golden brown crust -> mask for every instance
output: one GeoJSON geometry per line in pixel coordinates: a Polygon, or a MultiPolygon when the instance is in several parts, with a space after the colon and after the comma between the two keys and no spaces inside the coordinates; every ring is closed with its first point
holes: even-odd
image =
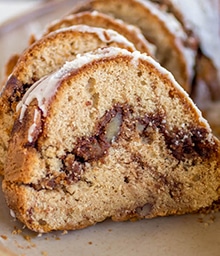
{"type": "Polygon", "coordinates": [[[45,34],[47,34],[58,29],[71,26],[74,25],[85,24],[90,26],[106,28],[107,29],[112,29],[116,31],[120,34],[124,36],[131,42],[135,45],[136,49],[142,52],[144,52],[150,55],[152,55],[152,51],[151,51],[150,47],[152,47],[148,41],[146,41],[141,32],[137,27],[127,24],[121,20],[117,20],[110,16],[102,13],[96,12],[90,12],[86,11],[88,12],[82,12],[77,14],[73,14],[69,16],[66,16],[60,20],[57,21],[48,26],[46,31],[45,34]]]}
{"type": "Polygon", "coordinates": [[[83,31],[75,29],[68,28],[62,31],[57,31],[38,40],[25,51],[20,57],[20,59],[15,68],[13,74],[16,78],[24,83],[31,84],[39,79],[38,75],[41,77],[51,72],[55,68],[59,68],[67,61],[74,58],[77,54],[93,50],[100,47],[111,46],[117,46],[132,51],[135,49],[132,46],[125,42],[121,41],[115,41],[107,31],[106,34],[106,41],[103,41],[99,36],[99,30],[97,27],[97,33],[89,30],[83,31]],[[47,70],[45,71],[42,64],[49,66],[52,70],[47,70]],[[110,41],[108,43],[108,36],[110,41]],[[54,47],[56,50],[54,53],[54,47]],[[44,70],[44,73],[40,73],[43,71],[44,70]],[[56,49],[58,45],[60,46],[56,49]]]}
{"type": "MultiPolygon", "coordinates": [[[[128,23],[133,24],[140,28],[145,37],[156,46],[156,51],[155,55],[160,64],[173,73],[176,79],[183,87],[186,91],[191,92],[191,81],[193,77],[193,70],[192,63],[188,67],[188,62],[192,62],[198,46],[195,39],[191,44],[191,35],[187,36],[187,32],[183,37],[179,36],[181,31],[184,35],[185,30],[176,19],[175,23],[180,25],[178,31],[175,33],[168,28],[167,24],[173,23],[175,19],[171,22],[170,22],[168,18],[166,23],[160,16],[154,14],[154,11],[143,3],[135,0],[125,0],[121,1],[113,0],[109,1],[107,6],[104,0],[91,0],[73,9],[73,13],[91,10],[95,10],[112,15],[116,18],[118,18],[128,23]],[[187,58],[184,53],[184,49],[191,51],[187,58]]],[[[157,12],[162,14],[160,15],[164,16],[165,9],[158,5],[157,12]]],[[[151,2],[150,0],[145,2],[151,2]]],[[[171,13],[167,14],[171,16],[171,13]]]]}

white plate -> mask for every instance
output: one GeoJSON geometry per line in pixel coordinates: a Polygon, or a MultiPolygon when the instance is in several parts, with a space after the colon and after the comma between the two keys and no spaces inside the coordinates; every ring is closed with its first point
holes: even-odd
{"type": "MultiPolygon", "coordinates": [[[[134,222],[115,223],[109,220],[91,227],[81,230],[68,232],[66,235],[61,232],[54,232],[40,236],[26,229],[16,220],[11,216],[5,202],[2,192],[0,188],[0,255],[11,255],[1,248],[2,246],[6,248],[17,255],[36,256],[42,255],[46,256],[85,255],[105,256],[109,255],[122,256],[169,256],[220,256],[220,213],[214,213],[204,216],[198,214],[181,216],[166,217],[134,222]]],[[[70,0],[64,0],[41,7],[26,15],[6,23],[0,27],[0,47],[1,51],[0,66],[2,72],[5,63],[11,55],[24,49],[28,41],[28,37],[32,32],[37,33],[42,30],[44,24],[51,20],[60,17],[70,10],[78,1],[70,0]]]]}

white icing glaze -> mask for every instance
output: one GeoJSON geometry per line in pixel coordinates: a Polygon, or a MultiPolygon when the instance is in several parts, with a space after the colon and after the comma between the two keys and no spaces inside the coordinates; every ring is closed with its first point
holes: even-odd
{"type": "Polygon", "coordinates": [[[93,27],[85,25],[73,25],[73,26],[62,28],[52,32],[49,34],[54,34],[59,33],[65,31],[78,31],[83,33],[96,34],[99,38],[101,41],[109,43],[109,42],[113,42],[122,43],[125,45],[126,45],[134,50],[136,50],[135,49],[134,45],[123,36],[111,29],[105,29],[98,27],[93,27]]]}
{"type": "Polygon", "coordinates": [[[73,14],[71,14],[62,19],[58,19],[54,21],[47,27],[46,32],[52,26],[59,24],[61,22],[65,21],[70,21],[75,18],[79,18],[84,16],[85,15],[89,15],[101,18],[108,20],[112,19],[112,22],[119,25],[119,26],[123,26],[125,28],[129,31],[135,33],[139,40],[146,45],[152,55],[156,54],[155,53],[155,46],[146,40],[141,31],[139,28],[134,26],[130,24],[125,23],[123,20],[114,18],[113,20],[112,17],[107,15],[99,12],[95,10],[91,12],[85,12],[73,14]]]}
{"type": "MultiPolygon", "coordinates": [[[[117,24],[124,26],[127,30],[136,34],[140,41],[144,42],[147,46],[152,54],[153,55],[154,55],[156,46],[147,41],[146,39],[139,28],[131,24],[128,24],[124,22],[124,21],[120,19],[114,18],[114,23],[117,24]]],[[[109,19],[108,15],[99,12],[95,10],[91,12],[92,17],[93,16],[102,17],[109,19]]],[[[79,17],[83,15],[83,13],[79,13],[75,15],[79,17]]],[[[72,14],[71,16],[73,16],[72,14]]]]}
{"type": "MultiPolygon", "coordinates": [[[[144,42],[145,46],[146,44],[149,51],[152,56],[155,56],[156,50],[156,46],[148,41],[147,40],[144,36],[139,28],[134,26],[130,24],[126,24],[127,29],[134,33],[136,33],[137,36],[140,41],[144,42]]],[[[121,20],[117,19],[115,20],[119,21],[121,20]]]]}
{"type": "Polygon", "coordinates": [[[33,124],[31,125],[28,131],[28,141],[31,143],[33,140],[33,134],[37,126],[36,124],[37,118],[39,114],[37,110],[35,108],[34,117],[33,124]]]}
{"type": "Polygon", "coordinates": [[[174,40],[178,49],[182,52],[185,62],[190,80],[193,78],[194,73],[193,69],[195,62],[195,58],[196,54],[195,50],[192,49],[183,45],[183,42],[187,40],[187,35],[184,30],[182,26],[172,13],[168,13],[164,10],[160,9],[159,5],[156,4],[149,1],[143,0],[135,0],[144,6],[154,15],[160,20],[161,20],[166,27],[168,31],[172,34],[175,40],[174,40]]]}
{"type": "Polygon", "coordinates": [[[60,78],[56,77],[53,73],[52,75],[44,77],[31,86],[27,91],[22,99],[19,103],[16,108],[17,111],[21,110],[19,118],[21,122],[23,118],[28,105],[35,99],[37,99],[39,108],[40,108],[42,112],[44,117],[47,115],[47,109],[48,99],[50,99],[56,92],[57,87],[59,84],[60,78]]]}
{"type": "MultiPolygon", "coordinates": [[[[117,56],[126,56],[131,57],[131,62],[134,66],[138,65],[140,59],[146,61],[151,64],[161,73],[167,76],[167,77],[178,90],[182,92],[182,93],[193,106],[194,104],[188,95],[183,89],[176,81],[171,73],[164,68],[157,62],[151,57],[146,55],[147,54],[142,54],[138,51],[130,52],[124,49],[113,47],[106,47],[108,48],[99,49],[93,52],[89,52],[82,55],[79,54],[73,61],[67,62],[61,69],[54,73],[42,79],[36,83],[27,91],[22,100],[18,106],[17,110],[21,110],[20,115],[20,121],[22,121],[27,106],[31,103],[33,99],[37,99],[39,107],[42,111],[45,117],[47,113],[47,107],[49,102],[51,98],[56,92],[63,79],[67,76],[73,71],[87,64],[99,59],[112,57],[117,56]]],[[[201,111],[195,107],[200,121],[204,123],[209,131],[211,131],[209,125],[206,120],[202,116],[201,111]]]]}

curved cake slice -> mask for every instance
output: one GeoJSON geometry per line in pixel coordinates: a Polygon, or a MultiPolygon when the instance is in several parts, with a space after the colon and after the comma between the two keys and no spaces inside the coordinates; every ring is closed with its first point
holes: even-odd
{"type": "MultiPolygon", "coordinates": [[[[220,16],[219,1],[203,1],[205,2],[193,1],[193,2],[189,0],[185,1],[177,0],[170,0],[176,9],[181,13],[185,23],[187,23],[192,28],[194,33],[197,37],[199,41],[199,45],[201,53],[203,54],[206,59],[200,58],[197,62],[204,61],[210,71],[210,65],[207,60],[215,67],[218,78],[220,81],[220,50],[219,46],[220,42],[219,23],[219,14],[220,16]]],[[[201,74],[201,76],[209,76],[209,74],[201,74]]],[[[200,64],[204,66],[204,63],[200,64]]],[[[212,86],[209,81],[210,86],[212,86]]]]}
{"type": "Polygon", "coordinates": [[[148,53],[149,55],[153,55],[153,51],[154,49],[153,45],[148,42],[143,35],[139,28],[132,25],[126,23],[121,20],[115,19],[111,16],[95,11],[91,12],[83,12],[66,16],[59,20],[53,21],[47,28],[45,34],[56,30],[65,27],[70,27],[68,26],[83,24],[96,27],[100,27],[114,30],[125,37],[131,42],[132,42],[138,51],[148,53]]]}
{"type": "Polygon", "coordinates": [[[7,145],[14,119],[13,117],[17,104],[20,100],[27,89],[36,81],[42,77],[56,70],[63,65],[66,61],[74,59],[77,54],[96,49],[100,47],[115,46],[127,49],[132,52],[136,48],[124,37],[112,30],[109,30],[82,25],[78,25],[67,28],[61,29],[51,33],[48,35],[37,41],[24,52],[20,57],[0,96],[0,128],[1,132],[0,143],[0,173],[3,173],[3,167],[7,145]]]}
{"type": "Polygon", "coordinates": [[[181,24],[172,13],[168,12],[160,5],[149,0],[110,0],[107,5],[105,0],[90,0],[87,2],[82,4],[72,10],[72,13],[88,10],[95,10],[112,15],[116,18],[121,19],[128,23],[133,24],[140,28],[143,34],[146,38],[148,40],[156,46],[156,50],[155,55],[160,64],[172,72],[177,81],[181,84],[183,88],[189,92],[191,91],[191,83],[194,76],[194,68],[197,43],[190,38],[181,24]]]}
{"type": "Polygon", "coordinates": [[[28,228],[38,232],[47,232],[54,230],[80,229],[109,218],[118,221],[188,213],[210,205],[219,198],[220,170],[220,143],[212,134],[208,125],[183,89],[175,81],[172,75],[150,57],[136,51],[132,53],[126,50],[110,47],[81,55],[58,71],[40,80],[29,89],[18,106],[18,115],[13,130],[6,161],[3,189],[8,205],[28,228]]]}
{"type": "Polygon", "coordinates": [[[208,120],[215,134],[220,138],[219,113],[218,108],[220,100],[220,41],[219,24],[220,10],[218,1],[193,1],[187,0],[183,1],[179,0],[170,0],[175,8],[181,13],[182,19],[187,26],[192,28],[194,33],[198,39],[199,45],[199,49],[196,60],[195,71],[195,77],[193,81],[193,88],[191,96],[196,104],[202,111],[204,115],[208,120]]]}

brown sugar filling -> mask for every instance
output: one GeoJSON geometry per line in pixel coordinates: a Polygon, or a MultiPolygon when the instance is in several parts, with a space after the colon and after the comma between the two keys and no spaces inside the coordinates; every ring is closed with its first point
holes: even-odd
{"type": "MultiPolygon", "coordinates": [[[[33,185],[35,189],[43,189],[41,188],[53,189],[58,187],[72,184],[80,180],[82,174],[86,171],[85,162],[92,163],[99,161],[102,162],[107,155],[109,150],[113,143],[119,143],[121,139],[128,142],[132,139],[132,135],[137,134],[142,139],[143,143],[150,143],[151,137],[153,140],[153,135],[156,131],[162,135],[164,139],[167,148],[174,158],[180,161],[196,158],[209,158],[214,150],[214,144],[208,141],[208,133],[205,128],[187,127],[180,129],[174,126],[172,131],[168,129],[169,125],[166,121],[166,117],[164,113],[160,113],[160,110],[156,113],[147,114],[141,117],[135,117],[132,107],[127,104],[121,104],[117,103],[109,110],[107,110],[97,123],[94,130],[93,135],[78,138],[75,146],[71,152],[67,152],[61,159],[63,165],[58,176],[53,175],[48,169],[48,176],[37,185],[33,185]]],[[[144,163],[140,160],[140,163],[144,169],[144,163]]]]}

